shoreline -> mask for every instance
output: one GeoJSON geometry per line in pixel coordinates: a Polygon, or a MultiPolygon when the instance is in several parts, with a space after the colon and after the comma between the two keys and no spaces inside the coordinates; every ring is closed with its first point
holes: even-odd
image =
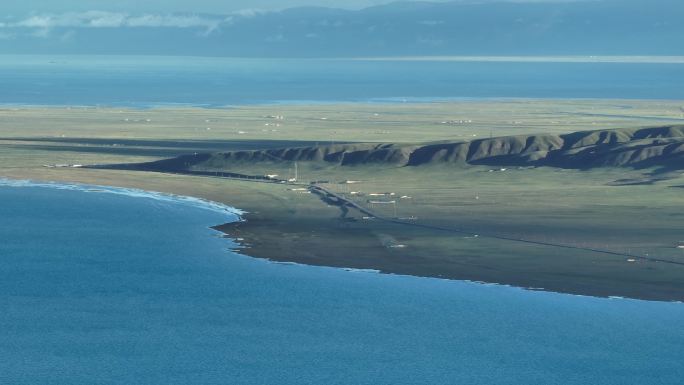
{"type": "Polygon", "coordinates": [[[439,104],[479,103],[487,102],[512,103],[576,102],[628,103],[633,102],[662,103],[675,103],[683,100],[679,98],[612,98],[590,97],[543,97],[499,96],[465,97],[455,96],[447,97],[437,96],[408,96],[404,97],[384,97],[365,99],[351,99],[319,100],[297,99],[271,100],[257,101],[251,100],[235,104],[216,104],[181,102],[137,102],[115,103],[77,104],[54,104],[50,103],[40,104],[14,103],[0,102],[0,109],[21,110],[42,109],[57,110],[70,109],[79,110],[96,110],[119,109],[134,111],[176,110],[195,110],[199,109],[212,110],[230,110],[253,107],[257,108],[270,107],[327,107],[374,106],[378,107],[389,106],[393,107],[405,105],[422,106],[420,105],[439,104]]]}
{"type": "Polygon", "coordinates": [[[235,221],[207,227],[235,243],[238,247],[231,248],[230,251],[250,258],[266,260],[272,263],[325,267],[350,271],[359,271],[380,274],[394,275],[465,282],[484,285],[494,285],[529,291],[540,291],[568,295],[608,299],[619,299],[656,302],[684,303],[684,299],[655,299],[649,296],[617,296],[601,291],[589,291],[573,290],[572,285],[568,285],[566,290],[555,290],[541,287],[525,286],[521,280],[520,284],[491,281],[486,279],[466,278],[452,272],[437,274],[423,273],[409,269],[396,271],[381,264],[357,265],[347,265],[343,258],[331,259],[329,255],[316,254],[300,257],[285,253],[286,256],[273,252],[260,238],[258,234],[250,233],[241,228],[259,227],[259,219],[251,217],[250,213],[222,202],[216,202],[193,196],[181,195],[171,192],[153,191],[128,187],[73,183],[61,181],[42,181],[22,179],[12,179],[1,177],[0,187],[20,188],[29,187],[73,190],[88,193],[106,193],[138,198],[159,199],[183,205],[191,205],[223,214],[235,215],[235,221]]]}
{"type": "Polygon", "coordinates": [[[249,221],[246,219],[241,221],[231,222],[225,224],[209,227],[213,230],[223,235],[224,238],[229,239],[240,247],[236,249],[231,249],[231,251],[242,256],[266,261],[272,263],[285,265],[300,266],[322,267],[336,269],[350,272],[387,275],[419,278],[460,282],[476,285],[501,287],[518,290],[534,292],[543,292],[566,296],[580,297],[610,300],[620,300],[661,303],[684,304],[684,299],[649,299],[645,298],[595,294],[583,292],[568,292],[551,290],[539,287],[525,286],[504,283],[440,276],[422,275],[392,272],[369,268],[361,268],[347,267],[342,265],[320,264],[316,264],[281,258],[275,258],[267,256],[256,256],[259,252],[247,254],[243,250],[258,250],[258,247],[249,244],[249,239],[239,238],[235,238],[236,234],[245,235],[234,230],[241,223],[245,223],[249,221]]]}
{"type": "Polygon", "coordinates": [[[210,225],[244,244],[239,253],[255,258],[341,268],[376,270],[385,273],[500,284],[537,290],[605,297],[622,297],[661,301],[684,301],[684,284],[681,267],[658,262],[660,258],[679,262],[684,255],[674,246],[680,236],[681,196],[675,195],[684,181],[684,175],[661,180],[632,169],[601,169],[583,172],[550,168],[510,168],[435,166],[406,167],[382,166],[345,167],[306,161],[299,162],[300,185],[253,182],[255,178],[278,173],[283,181],[291,176],[291,162],[220,162],[196,175],[105,168],[52,168],[48,165],[116,165],[151,162],[190,154],[305,147],[354,139],[377,143],[415,143],[421,140],[466,140],[491,134],[512,135],[573,132],[591,127],[603,129],[647,125],[646,116],[676,117],[681,103],[632,103],[602,99],[602,104],[535,99],[541,102],[433,104],[410,107],[396,104],[379,107],[297,107],[277,109],[254,107],[226,110],[160,108],[144,112],[113,109],[44,109],[27,107],[19,112],[5,110],[4,140],[0,142],[0,175],[8,178],[116,186],[201,198],[244,210],[240,223],[210,225]],[[373,193],[396,192],[398,211],[383,205],[369,208],[376,216],[416,222],[420,227],[371,219],[370,215],[307,191],[308,181],[318,181],[331,192],[345,195],[353,201],[368,209],[373,193]],[[249,175],[252,180],[221,178],[220,174],[249,175]],[[450,124],[451,119],[474,119],[472,124],[450,124]],[[638,226],[629,224],[636,214],[644,217],[638,226]],[[612,250],[614,255],[598,254],[592,250],[612,250]],[[624,180],[650,183],[609,183],[624,180]],[[352,187],[342,181],[362,181],[352,187]],[[556,198],[560,192],[568,198],[560,202],[556,198]],[[281,124],[276,133],[267,127],[281,124]],[[442,232],[434,228],[460,230],[442,232]],[[573,246],[562,249],[553,245],[573,246]]]}
{"type": "MultiPolygon", "coordinates": [[[[235,221],[206,227],[239,246],[230,250],[246,257],[265,260],[275,263],[287,263],[344,269],[376,271],[380,274],[400,275],[434,279],[441,279],[503,286],[531,291],[539,291],[599,298],[620,298],[655,302],[678,303],[684,302],[684,294],[657,290],[646,290],[642,287],[629,285],[618,290],[600,284],[591,287],[569,280],[540,284],[529,276],[518,276],[499,271],[477,271],[457,269],[443,269],[439,266],[420,266],[410,263],[412,256],[402,256],[402,250],[384,246],[373,249],[373,257],[348,253],[344,247],[368,237],[364,230],[352,229],[343,237],[336,231],[321,223],[275,223],[269,216],[257,211],[253,212],[243,208],[236,201],[228,202],[190,195],[172,188],[163,191],[146,189],[144,183],[125,186],[118,184],[94,184],[55,179],[51,180],[19,179],[0,176],[0,180],[18,181],[45,187],[74,185],[86,192],[90,188],[102,188],[125,191],[130,190],[169,197],[181,203],[188,203],[187,199],[196,200],[202,204],[218,204],[222,209],[231,208],[230,214],[237,216],[235,221]],[[300,236],[308,235],[314,238],[331,240],[339,244],[319,244],[306,248],[291,243],[290,234],[306,243],[300,236]],[[377,256],[382,251],[386,256],[377,256]]],[[[167,175],[182,178],[184,175],[167,175]]]]}
{"type": "Polygon", "coordinates": [[[622,299],[655,302],[676,303],[684,303],[684,297],[680,294],[666,295],[657,291],[645,292],[637,288],[631,289],[628,294],[616,295],[613,289],[597,287],[588,289],[571,282],[558,282],[556,286],[550,287],[531,286],[528,279],[522,278],[500,281],[487,274],[476,275],[450,270],[438,272],[428,269],[418,269],[404,266],[400,268],[390,263],[383,263],[378,258],[369,263],[362,260],[355,260],[351,264],[345,255],[335,255],[315,253],[310,250],[303,254],[291,253],[291,249],[281,249],[270,244],[269,237],[257,234],[251,228],[259,229],[262,225],[258,219],[253,218],[247,212],[243,220],[210,227],[241,246],[234,252],[253,258],[261,259],[276,263],[290,263],[299,265],[328,267],[346,270],[368,271],[383,274],[408,276],[432,279],[439,279],[509,287],[529,291],[540,291],[567,295],[609,299],[622,299]]]}
{"type": "Polygon", "coordinates": [[[651,56],[633,55],[563,55],[537,56],[533,55],[525,56],[497,56],[475,55],[462,55],[458,56],[408,56],[386,57],[365,57],[353,59],[360,61],[396,61],[419,62],[464,62],[487,63],[491,62],[500,63],[584,63],[588,64],[597,63],[630,64],[684,64],[684,56],[674,55],[655,55],[651,56]]]}

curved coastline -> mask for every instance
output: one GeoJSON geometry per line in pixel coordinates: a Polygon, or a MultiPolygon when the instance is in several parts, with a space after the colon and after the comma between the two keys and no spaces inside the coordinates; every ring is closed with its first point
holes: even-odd
{"type": "Polygon", "coordinates": [[[372,274],[442,281],[458,282],[480,286],[492,286],[529,292],[544,292],[563,296],[609,300],[619,300],[633,302],[658,302],[678,304],[684,304],[682,300],[657,301],[619,296],[604,296],[588,294],[561,292],[538,287],[528,287],[502,283],[465,279],[456,279],[440,277],[396,273],[377,269],[356,268],[349,266],[340,266],[324,264],[310,264],[295,260],[281,260],[275,257],[254,256],[244,252],[248,248],[248,241],[232,235],[226,228],[236,224],[248,222],[245,217],[249,212],[222,203],[201,198],[165,192],[147,190],[136,188],[109,186],[94,184],[74,183],[55,181],[38,181],[26,179],[13,179],[0,177],[0,188],[5,187],[19,188],[28,187],[53,188],[51,189],[77,191],[85,193],[102,193],[126,196],[133,198],[143,198],[157,200],[168,203],[185,205],[221,214],[226,214],[234,216],[234,220],[225,222],[224,224],[207,227],[232,241],[240,247],[230,249],[232,252],[256,260],[260,260],[279,265],[286,265],[321,268],[325,268],[352,273],[372,274]]]}
{"type": "Polygon", "coordinates": [[[674,384],[681,371],[682,328],[676,328],[684,309],[680,304],[570,296],[556,293],[533,293],[517,288],[405,276],[349,273],[332,268],[287,266],[253,258],[228,258],[221,238],[208,239],[205,223],[221,217],[198,207],[188,208],[178,199],[162,205],[147,199],[99,195],[101,189],[73,188],[51,191],[55,184],[18,183],[16,189],[0,187],[3,198],[21,210],[10,209],[1,230],[11,241],[0,246],[6,278],[1,298],[9,305],[0,316],[1,323],[13,326],[4,333],[13,353],[0,352],[8,370],[2,374],[13,382],[91,383],[105,380],[120,383],[224,383],[227,377],[245,384],[261,382],[287,384],[326,382],[331,370],[350,370],[344,381],[357,384],[398,383],[533,383],[543,377],[566,384],[599,383],[616,384],[637,378],[646,385],[655,373],[666,373],[665,379],[674,384]],[[38,214],[37,228],[48,233],[34,243],[24,229],[34,221],[32,213],[38,214]],[[178,231],[188,231],[189,238],[174,236],[178,231]],[[146,230],[160,221],[168,225],[146,230]],[[576,372],[578,364],[587,369],[581,373],[576,372]]]}
{"type": "Polygon", "coordinates": [[[214,225],[207,224],[207,228],[229,240],[235,245],[229,250],[237,254],[257,260],[266,261],[273,264],[325,268],[355,273],[375,274],[433,280],[439,280],[465,283],[486,286],[494,286],[521,291],[551,293],[565,296],[593,298],[608,300],[655,302],[682,304],[682,300],[675,298],[656,299],[617,295],[609,295],[588,291],[563,291],[546,288],[483,280],[398,272],[381,268],[374,268],[359,267],[352,264],[346,265],[337,258],[327,262],[310,261],[305,258],[294,258],[290,256],[281,257],[269,253],[270,249],[259,246],[260,240],[250,235],[245,235],[235,231],[241,226],[250,226],[252,222],[261,222],[257,219],[249,219],[251,213],[223,203],[202,198],[166,192],[127,187],[111,186],[86,183],[74,183],[66,181],[47,181],[27,179],[17,179],[0,177],[0,187],[39,187],[78,191],[86,193],[102,193],[120,195],[136,198],[145,198],[186,205],[234,217],[220,224],[214,225]]]}
{"type": "Polygon", "coordinates": [[[175,202],[194,206],[221,213],[229,213],[237,216],[237,221],[241,221],[241,216],[245,214],[244,211],[222,203],[195,197],[174,194],[170,193],[123,187],[119,187],[73,183],[54,181],[40,181],[16,179],[12,179],[0,177],[0,187],[43,187],[92,193],[105,193],[123,195],[138,198],[147,198],[159,200],[167,202],[175,202]]]}
{"type": "MultiPolygon", "coordinates": [[[[240,252],[255,258],[283,262],[296,262],[306,265],[378,270],[384,273],[465,281],[486,282],[558,292],[603,297],[617,296],[667,302],[684,300],[684,288],[679,270],[666,270],[650,256],[654,264],[632,263],[628,255],[600,258],[589,252],[559,251],[480,238],[479,242],[415,227],[400,228],[365,220],[360,212],[349,215],[326,199],[289,190],[286,185],[258,183],[208,175],[186,175],[166,169],[145,172],[114,168],[98,169],[87,167],[49,167],[53,165],[110,165],[162,160],[186,154],[280,148],[312,147],[316,139],[305,125],[281,138],[260,139],[261,132],[245,138],[225,128],[205,132],[186,131],[196,119],[202,124],[238,117],[232,113],[209,110],[155,110],[143,113],[105,108],[101,111],[84,112],[31,110],[5,113],[39,129],[24,139],[6,122],[7,138],[2,143],[6,162],[0,172],[0,177],[83,184],[92,186],[109,185],[190,196],[241,208],[240,222],[227,226],[222,220],[207,225],[242,243],[240,252]],[[157,125],[166,126],[177,119],[185,119],[180,126],[162,134],[157,125]],[[93,119],[107,123],[95,132],[84,130],[93,119]],[[140,127],[130,138],[120,132],[124,127],[140,127]],[[128,126],[125,120],[140,121],[134,126],[128,126]],[[51,120],[67,122],[54,126],[51,120]]],[[[410,196],[423,195],[426,199],[415,207],[404,204],[406,218],[445,222],[450,227],[470,229],[469,221],[483,221],[471,231],[482,236],[503,221],[501,233],[515,231],[512,215],[524,214],[524,222],[534,236],[542,238],[561,233],[563,226],[557,219],[544,217],[540,222],[554,225],[549,234],[534,234],[536,218],[524,208],[535,203],[528,199],[534,191],[526,189],[519,204],[504,213],[497,213],[498,206],[480,202],[462,219],[451,221],[451,214],[460,215],[458,208],[438,213],[438,203],[457,207],[462,199],[480,195],[479,186],[462,190],[463,196],[432,198],[418,187],[438,182],[440,188],[455,188],[454,183],[441,183],[446,170],[436,166],[426,170],[419,182],[407,182],[417,175],[412,168],[400,170],[390,166],[382,169],[382,182],[369,184],[366,188],[373,190],[395,189],[410,196]]],[[[541,170],[485,174],[486,166],[481,172],[452,169],[459,178],[471,178],[501,186],[515,186],[517,175],[539,187],[561,188],[555,171],[541,170]]],[[[251,164],[224,165],[225,171],[261,177],[267,174],[288,175],[289,164],[251,164]]],[[[495,111],[547,111],[551,108],[587,109],[587,104],[538,102],[494,105],[495,111]]],[[[632,104],[622,101],[606,101],[605,110],[620,113],[627,108],[635,108],[639,117],[655,115],[665,107],[648,102],[632,104]]],[[[583,241],[581,216],[560,210],[571,229],[570,242],[583,241]]],[[[347,127],[362,123],[376,111],[382,116],[397,113],[396,108],[373,108],[354,113],[347,127]]],[[[338,179],[363,179],[381,169],[370,167],[357,170],[333,170],[338,179]]],[[[261,128],[264,119],[272,120],[271,109],[244,110],[248,122],[261,128]]],[[[305,180],[327,180],[326,169],[317,170],[318,165],[301,163],[305,180]]],[[[657,178],[632,172],[628,178],[617,172],[607,176],[630,185],[657,178]]],[[[335,108],[325,113],[305,108],[301,111],[284,109],[311,119],[313,128],[324,114],[348,110],[335,108]]],[[[467,104],[433,105],[424,111],[430,116],[450,113],[452,107],[481,108],[467,104]]],[[[655,201],[659,212],[664,214],[673,201],[664,188],[655,191],[666,199],[662,205],[655,201]]],[[[605,176],[598,173],[587,179],[577,173],[575,180],[582,183],[592,179],[595,186],[603,186],[605,176]]],[[[631,255],[629,247],[642,247],[636,241],[624,246],[609,238],[610,246],[631,255]]],[[[680,226],[671,219],[659,226],[651,220],[649,229],[675,229],[680,226]]],[[[413,130],[397,132],[393,139],[402,143],[414,137],[413,130]]],[[[435,125],[432,140],[442,138],[442,131],[453,129],[435,125]]],[[[578,200],[574,206],[592,209],[597,219],[606,209],[594,210],[578,200]]],[[[669,230],[653,244],[664,245],[674,230],[669,230]]],[[[615,232],[607,219],[602,232],[609,237],[615,232]]],[[[506,195],[493,188],[490,199],[507,199],[506,195]]],[[[614,192],[640,188],[626,186],[610,188],[614,192]]],[[[544,200],[541,204],[555,211],[555,202],[544,200]]],[[[402,127],[390,120],[381,127],[402,127]]],[[[597,235],[587,242],[603,242],[597,235]]],[[[589,190],[577,189],[579,196],[589,190]]],[[[556,128],[548,128],[553,132],[563,132],[556,128]]],[[[608,197],[602,201],[612,205],[608,197]]],[[[409,125],[422,123],[419,119],[409,125]]]]}

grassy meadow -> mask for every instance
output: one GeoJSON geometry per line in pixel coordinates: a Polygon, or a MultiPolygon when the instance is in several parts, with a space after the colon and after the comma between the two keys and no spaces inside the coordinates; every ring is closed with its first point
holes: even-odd
{"type": "MultiPolygon", "coordinates": [[[[292,190],[292,186],[196,176],[127,171],[44,167],[56,164],[82,165],[144,162],[192,153],[285,147],[342,142],[417,143],[536,133],[560,133],[596,129],[666,125],[684,121],[681,101],[531,100],[478,100],[470,101],[416,104],[374,104],[250,106],[220,109],[182,108],[129,109],[84,107],[0,107],[0,177],[73,182],[130,187],[201,197],[247,210],[247,223],[223,228],[232,236],[246,239],[246,254],[275,260],[380,270],[384,272],[484,281],[582,294],[626,296],[660,300],[684,299],[684,265],[654,262],[640,257],[653,257],[684,264],[684,250],[676,248],[684,239],[684,175],[674,172],[657,178],[647,170],[601,168],[587,171],[546,168],[516,168],[460,167],[441,165],[413,167],[366,166],[350,167],[299,163],[299,181],[326,180],[324,186],[384,215],[418,223],[463,230],[467,235],[369,220],[353,211],[344,216],[339,208],[321,201],[316,195],[292,190]],[[503,240],[496,237],[519,238],[539,242],[615,251],[635,258],[503,240]],[[370,204],[371,194],[392,193],[397,205],[370,204]],[[346,180],[360,181],[356,184],[339,183],[346,180]]],[[[254,175],[275,174],[292,177],[293,164],[265,163],[239,163],[230,171],[254,175]]]]}

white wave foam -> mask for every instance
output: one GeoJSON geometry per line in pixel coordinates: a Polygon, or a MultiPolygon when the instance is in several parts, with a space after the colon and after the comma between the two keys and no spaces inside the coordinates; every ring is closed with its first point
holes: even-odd
{"type": "Polygon", "coordinates": [[[381,272],[380,270],[374,269],[368,269],[350,268],[343,268],[341,269],[348,272],[357,273],[365,273],[380,274],[381,272]]]}
{"type": "Polygon", "coordinates": [[[123,195],[135,198],[142,198],[153,199],[159,201],[173,203],[178,203],[219,213],[241,216],[246,212],[220,203],[199,198],[130,188],[114,187],[57,182],[40,182],[28,180],[19,180],[0,178],[0,187],[38,187],[65,190],[79,191],[87,193],[105,193],[119,195],[123,195]]]}

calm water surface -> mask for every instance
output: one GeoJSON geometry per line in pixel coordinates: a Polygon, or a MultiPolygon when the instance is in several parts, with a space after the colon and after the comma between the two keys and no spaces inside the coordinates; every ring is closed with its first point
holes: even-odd
{"type": "Polygon", "coordinates": [[[680,384],[684,374],[684,304],[600,299],[459,282],[346,271],[328,268],[276,264],[241,256],[227,250],[234,245],[207,227],[236,218],[229,210],[199,202],[127,191],[81,187],[59,188],[3,181],[0,190],[0,384],[526,384],[680,384]]]}
{"type": "Polygon", "coordinates": [[[397,101],[425,101],[437,99],[482,98],[590,98],[657,99],[684,99],[684,64],[574,63],[443,62],[375,61],[296,59],[247,59],[170,57],[12,56],[0,55],[0,104],[152,106],[162,104],[183,104],[211,106],[275,103],[357,101],[368,102],[397,101]]]}

